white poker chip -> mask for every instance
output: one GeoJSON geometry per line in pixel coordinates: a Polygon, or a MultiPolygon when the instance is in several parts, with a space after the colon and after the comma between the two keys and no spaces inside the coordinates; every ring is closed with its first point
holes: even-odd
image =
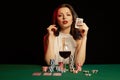
{"type": "Polygon", "coordinates": [[[97,70],[92,70],[92,73],[97,73],[99,71],[97,70]]]}
{"type": "Polygon", "coordinates": [[[87,70],[83,70],[84,73],[89,73],[89,71],[87,70]]]}
{"type": "Polygon", "coordinates": [[[90,74],[86,73],[85,76],[91,76],[91,74],[89,73],[90,74]]]}

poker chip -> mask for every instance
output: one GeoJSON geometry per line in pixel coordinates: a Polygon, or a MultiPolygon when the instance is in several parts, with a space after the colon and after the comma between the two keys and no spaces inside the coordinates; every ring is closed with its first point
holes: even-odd
{"type": "Polygon", "coordinates": [[[97,73],[99,71],[97,70],[92,70],[92,73],[97,73]]]}
{"type": "Polygon", "coordinates": [[[91,74],[90,73],[86,73],[85,76],[91,76],[91,74]]]}
{"type": "Polygon", "coordinates": [[[83,70],[83,73],[87,74],[86,73],[88,74],[89,72],[89,70],[83,70]]]}
{"type": "Polygon", "coordinates": [[[64,67],[64,63],[63,62],[59,62],[58,64],[60,67],[64,67]]]}
{"type": "Polygon", "coordinates": [[[41,72],[35,72],[31,75],[34,76],[40,76],[41,74],[41,72]]]}
{"type": "Polygon", "coordinates": [[[55,65],[55,60],[54,59],[50,59],[50,65],[55,65]]]}
{"type": "Polygon", "coordinates": [[[72,72],[76,69],[72,68],[71,67],[70,72],[72,72]]]}
{"type": "Polygon", "coordinates": [[[82,67],[80,63],[77,63],[76,66],[76,70],[81,71],[82,71],[82,67]]]}
{"type": "Polygon", "coordinates": [[[71,55],[70,54],[69,61],[69,71],[75,73],[77,73],[72,71],[76,70],[74,68],[74,59],[72,58],[75,58],[71,55]]]}
{"type": "Polygon", "coordinates": [[[51,76],[53,74],[49,72],[45,72],[44,74],[43,72],[43,76],[51,76]]]}
{"type": "Polygon", "coordinates": [[[78,66],[77,67],[76,69],[79,71],[82,71],[82,67],[78,66]]]}
{"type": "Polygon", "coordinates": [[[73,73],[78,73],[78,70],[73,70],[73,73]]]}
{"type": "Polygon", "coordinates": [[[53,73],[53,76],[62,76],[62,73],[53,73]]]}
{"type": "Polygon", "coordinates": [[[43,66],[42,69],[43,72],[47,72],[48,68],[48,66],[43,66]]]}

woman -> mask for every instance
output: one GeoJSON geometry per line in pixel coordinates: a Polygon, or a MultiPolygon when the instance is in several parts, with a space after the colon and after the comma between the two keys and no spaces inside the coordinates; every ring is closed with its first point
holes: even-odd
{"type": "MultiPolygon", "coordinates": [[[[55,64],[59,64],[57,63],[60,62],[64,59],[60,56],[59,51],[60,51],[64,50],[65,42],[66,39],[69,40],[67,41],[69,46],[68,45],[70,52],[71,50],[71,55],[74,56],[74,64],[77,65],[82,66],[84,64],[86,56],[86,49],[87,37],[88,29],[89,29],[87,25],[83,22],[84,23],[81,23],[79,28],[75,28],[75,22],[77,17],[78,17],[76,13],[72,7],[71,5],[67,4],[63,4],[59,6],[58,6],[55,10],[53,14],[53,18],[52,23],[47,29],[48,33],[44,36],[44,46],[45,56],[45,60],[48,65],[50,64],[50,59],[55,59],[55,64]]],[[[66,62],[68,65],[69,61],[69,58],[65,59],[67,60],[66,62]]]]}

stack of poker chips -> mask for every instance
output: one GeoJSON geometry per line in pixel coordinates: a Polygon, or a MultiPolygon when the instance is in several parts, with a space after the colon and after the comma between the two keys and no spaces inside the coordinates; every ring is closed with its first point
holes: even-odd
{"type": "Polygon", "coordinates": [[[58,63],[61,71],[64,70],[64,63],[62,62],[60,62],[58,63]]]}
{"type": "MultiPolygon", "coordinates": [[[[60,62],[58,63],[59,65],[57,66],[57,65],[55,65],[55,60],[54,59],[50,59],[50,66],[48,67],[48,72],[51,72],[51,73],[54,72],[56,70],[57,72],[65,72],[65,70],[64,70],[64,65],[63,62],[60,62]]],[[[45,68],[45,67],[44,67],[45,68]]],[[[45,69],[44,69],[45,70],[45,69]]]]}
{"type": "Polygon", "coordinates": [[[80,63],[77,63],[76,66],[76,70],[81,71],[82,71],[82,67],[80,63]]]}
{"type": "Polygon", "coordinates": [[[80,63],[77,63],[75,66],[75,71],[74,69],[73,73],[79,73],[77,72],[82,71],[82,67],[80,63]]]}
{"type": "Polygon", "coordinates": [[[55,67],[55,60],[54,59],[50,59],[50,66],[48,68],[50,72],[53,72],[55,67]]]}
{"type": "Polygon", "coordinates": [[[82,67],[80,63],[79,63],[74,66],[74,57],[71,55],[69,58],[69,68],[70,72],[77,73],[80,71],[82,71],[82,67]],[[74,67],[75,67],[75,68],[74,69],[74,67]]]}
{"type": "Polygon", "coordinates": [[[43,66],[42,69],[43,72],[47,72],[48,68],[48,66],[43,66]]]}
{"type": "Polygon", "coordinates": [[[64,65],[64,63],[62,62],[58,62],[58,66],[60,70],[60,72],[63,72],[61,73],[66,72],[64,65]]]}
{"type": "Polygon", "coordinates": [[[63,72],[64,68],[63,62],[59,62],[57,66],[55,66],[56,71],[59,72],[63,72]]]}
{"type": "Polygon", "coordinates": [[[71,55],[70,54],[69,61],[69,71],[72,72],[74,71],[74,57],[71,55]]]}

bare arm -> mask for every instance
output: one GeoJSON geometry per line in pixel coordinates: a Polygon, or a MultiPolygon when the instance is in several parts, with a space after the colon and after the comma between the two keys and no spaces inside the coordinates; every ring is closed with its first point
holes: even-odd
{"type": "Polygon", "coordinates": [[[75,56],[75,64],[80,64],[81,67],[83,64],[84,64],[86,56],[86,47],[87,37],[86,37],[82,38],[82,39],[77,41],[77,46],[75,56]]]}
{"type": "Polygon", "coordinates": [[[55,59],[55,55],[53,51],[54,47],[53,44],[54,46],[54,38],[51,36],[45,35],[44,40],[44,53],[45,51],[44,55],[45,53],[45,58],[44,58],[47,64],[49,65],[50,61],[50,59],[55,59]]]}
{"type": "Polygon", "coordinates": [[[48,34],[44,36],[44,50],[45,58],[44,58],[47,64],[49,65],[50,61],[50,59],[55,59],[55,56],[53,48],[54,50],[54,43],[55,37],[54,32],[50,29],[56,28],[54,26],[56,25],[52,25],[47,28],[48,32],[48,34]]]}
{"type": "Polygon", "coordinates": [[[84,63],[86,58],[86,51],[87,37],[88,29],[89,29],[85,23],[84,22],[80,28],[81,33],[82,37],[81,39],[76,41],[77,42],[77,46],[75,54],[75,62],[76,66],[78,63],[81,67],[84,63]],[[84,33],[83,31],[84,29],[84,33]]]}

